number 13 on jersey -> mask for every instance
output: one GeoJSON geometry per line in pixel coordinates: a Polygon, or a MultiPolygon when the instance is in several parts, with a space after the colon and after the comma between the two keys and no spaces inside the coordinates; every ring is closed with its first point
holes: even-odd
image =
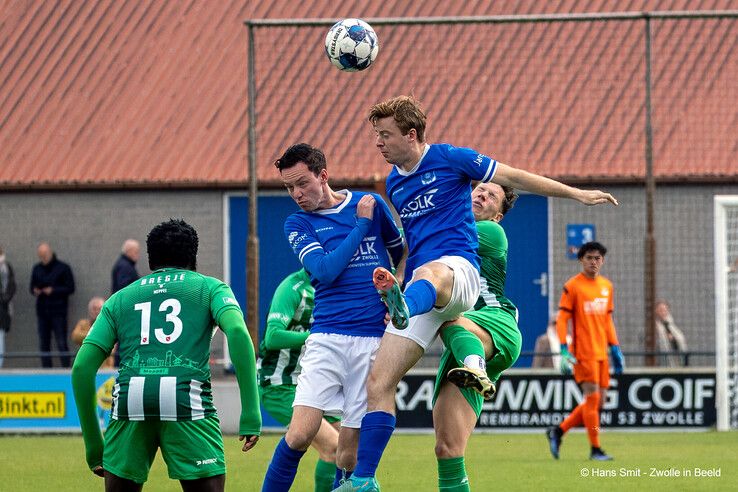
{"type": "MultiPolygon", "coordinates": [[[[155,328],[154,333],[157,340],[164,344],[170,344],[179,338],[182,333],[183,324],[181,320],[178,316],[181,310],[181,305],[178,299],[165,299],[159,306],[158,311],[166,313],[165,321],[174,325],[172,330],[169,334],[165,333],[165,328],[155,328]]],[[[141,345],[148,345],[150,338],[151,312],[151,301],[135,304],[134,309],[141,312],[141,345]]]]}

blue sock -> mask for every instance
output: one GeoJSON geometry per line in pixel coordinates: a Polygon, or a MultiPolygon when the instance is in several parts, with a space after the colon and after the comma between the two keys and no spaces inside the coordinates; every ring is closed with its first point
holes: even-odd
{"type": "Polygon", "coordinates": [[[347,470],[346,471],[342,470],[344,469],[336,468],[336,472],[335,479],[333,485],[333,489],[334,489],[338,488],[341,484],[340,482],[342,478],[348,479],[352,476],[352,472],[347,470]]]}
{"type": "Polygon", "coordinates": [[[363,418],[361,424],[357,456],[357,465],[353,473],[354,476],[363,478],[374,477],[381,457],[395,428],[396,420],[395,416],[383,411],[375,411],[366,414],[363,418]]]}
{"type": "Polygon", "coordinates": [[[430,281],[423,279],[411,283],[406,289],[404,293],[409,312],[410,317],[430,311],[433,307],[436,300],[436,289],[430,281]]]}
{"type": "Polygon", "coordinates": [[[295,477],[300,459],[306,452],[291,449],[288,445],[283,437],[279,442],[275,450],[264,479],[262,488],[262,492],[286,492],[290,489],[295,477]]]}

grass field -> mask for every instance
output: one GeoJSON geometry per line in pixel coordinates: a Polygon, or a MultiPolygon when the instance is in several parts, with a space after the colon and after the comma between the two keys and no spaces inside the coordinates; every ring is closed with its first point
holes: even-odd
{"type": "MultiPolygon", "coordinates": [[[[482,434],[473,436],[467,454],[467,468],[473,491],[603,490],[631,491],[636,490],[738,490],[738,432],[722,433],[663,433],[605,432],[602,437],[603,447],[617,459],[609,463],[588,462],[588,444],[584,433],[575,433],[565,437],[561,460],[555,461],[550,457],[543,434],[482,434]],[[719,471],[720,477],[683,477],[684,469],[694,473],[695,469],[719,471]],[[650,477],[651,468],[661,471],[678,470],[681,477],[650,477]]],[[[0,489],[15,492],[52,490],[56,492],[102,490],[102,481],[87,470],[84,461],[83,443],[80,436],[22,436],[0,436],[0,489]]],[[[394,435],[381,463],[378,478],[384,491],[404,491],[423,492],[437,490],[432,435],[394,435]]],[[[242,492],[259,491],[262,479],[273,450],[280,436],[266,434],[251,453],[243,454],[235,437],[226,437],[228,471],[226,490],[242,492]]],[[[144,491],[181,491],[178,483],[168,479],[163,461],[158,455],[144,491]]],[[[304,458],[292,491],[312,491],[312,475],[316,454],[311,450],[304,458]]]]}

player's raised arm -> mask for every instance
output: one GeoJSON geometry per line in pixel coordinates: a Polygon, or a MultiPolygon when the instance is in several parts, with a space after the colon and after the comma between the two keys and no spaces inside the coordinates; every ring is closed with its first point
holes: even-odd
{"type": "Polygon", "coordinates": [[[243,451],[247,451],[255,446],[261,431],[261,417],[257,385],[255,356],[254,348],[241,313],[237,310],[228,310],[220,316],[219,324],[227,338],[229,351],[236,373],[239,389],[241,405],[241,415],[239,423],[239,439],[244,440],[243,451]]]}
{"type": "Polygon", "coordinates": [[[540,195],[573,199],[587,205],[595,205],[608,202],[618,206],[618,202],[611,194],[598,190],[585,190],[569,186],[552,179],[532,173],[498,162],[496,171],[492,181],[504,186],[508,186],[540,195]]]}
{"type": "Polygon", "coordinates": [[[323,283],[330,284],[340,275],[350,262],[359,245],[368,232],[372,224],[374,201],[371,202],[371,208],[365,200],[362,213],[357,204],[356,225],[350,233],[333,251],[326,253],[311,227],[304,225],[299,221],[291,217],[286,220],[284,230],[290,244],[304,267],[314,278],[323,283]]]}

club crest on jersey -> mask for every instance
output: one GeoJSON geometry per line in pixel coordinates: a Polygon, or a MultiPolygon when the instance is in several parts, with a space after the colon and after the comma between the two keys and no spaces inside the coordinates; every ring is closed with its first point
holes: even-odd
{"type": "Polygon", "coordinates": [[[433,198],[438,190],[438,187],[418,196],[417,196],[405,205],[400,212],[401,218],[410,218],[419,216],[434,208],[433,198]]]}
{"type": "Polygon", "coordinates": [[[608,296],[609,294],[609,289],[605,288],[604,287],[601,291],[601,295],[604,296],[608,296]]]}
{"type": "Polygon", "coordinates": [[[424,185],[428,185],[432,183],[436,180],[436,176],[434,171],[430,171],[423,174],[422,173],[421,179],[421,183],[424,185]]]}

